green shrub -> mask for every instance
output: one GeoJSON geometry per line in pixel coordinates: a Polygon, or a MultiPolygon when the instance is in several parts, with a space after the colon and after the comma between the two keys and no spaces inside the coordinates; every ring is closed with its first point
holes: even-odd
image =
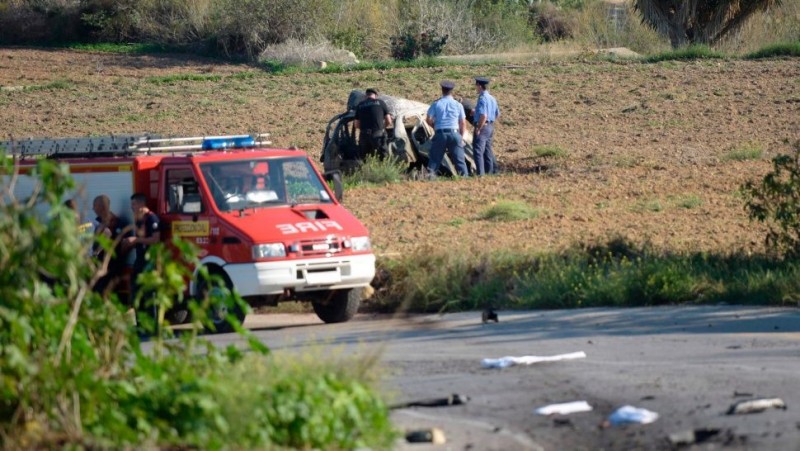
{"type": "Polygon", "coordinates": [[[656,199],[641,199],[637,200],[631,208],[631,211],[639,213],[648,212],[659,212],[663,210],[663,205],[659,199],[655,198],[656,199]]]}
{"type": "Polygon", "coordinates": [[[645,244],[635,244],[627,240],[616,238],[600,244],[578,245],[561,252],[544,254],[495,251],[490,255],[473,255],[462,252],[431,252],[428,248],[401,259],[381,259],[378,264],[384,276],[376,281],[377,289],[373,305],[383,311],[410,311],[425,312],[470,310],[489,306],[514,309],[595,307],[600,306],[637,306],[692,303],[713,304],[719,303],[780,305],[800,301],[800,263],[796,260],[780,260],[763,256],[738,253],[723,255],[660,252],[645,244]]]}
{"type": "Polygon", "coordinates": [[[683,60],[710,59],[721,59],[725,58],[725,55],[719,52],[713,50],[709,47],[704,45],[692,45],[684,48],[652,55],[643,60],[648,63],[653,63],[666,61],[683,60]]]}
{"type": "Polygon", "coordinates": [[[541,212],[537,209],[532,207],[526,203],[514,201],[500,201],[486,210],[480,215],[481,219],[496,221],[512,221],[537,218],[541,212]]]}
{"type": "Polygon", "coordinates": [[[566,150],[557,145],[538,145],[533,147],[532,152],[534,156],[542,158],[566,158],[568,154],[566,150]]]}
{"type": "Polygon", "coordinates": [[[77,40],[82,38],[80,0],[45,0],[9,1],[0,1],[0,43],[11,44],[52,43],[77,40]]]}
{"type": "Polygon", "coordinates": [[[675,199],[675,203],[678,207],[686,209],[692,209],[697,207],[703,204],[703,202],[701,198],[695,195],[686,195],[675,199]]]}
{"type": "Polygon", "coordinates": [[[746,55],[745,59],[757,59],[781,57],[800,57],[800,42],[794,42],[792,43],[779,43],[767,46],[746,55]]]}
{"type": "MultiPolygon", "coordinates": [[[[12,160],[2,154],[0,209],[0,333],[0,449],[96,448],[111,449],[169,448],[216,449],[278,448],[282,447],[340,449],[388,447],[393,435],[388,422],[388,409],[371,388],[372,378],[368,376],[374,358],[336,361],[315,359],[314,363],[273,361],[265,347],[230,317],[232,324],[249,345],[247,354],[233,345],[221,350],[197,334],[210,324],[207,314],[210,298],[189,302],[194,325],[176,337],[168,326],[165,313],[174,303],[183,301],[185,281],[193,276],[189,268],[199,265],[195,246],[176,240],[178,262],[162,244],[151,246],[147,258],[153,268],[138,279],[141,289],[159,309],[154,321],[142,321],[141,327],[153,334],[151,346],[146,353],[126,318],[126,310],[113,295],[106,300],[91,290],[100,273],[88,255],[93,239],[78,232],[77,215],[62,202],[67,192],[75,187],[66,167],[51,160],[39,160],[34,175],[42,186],[31,199],[17,200],[14,196],[12,160]],[[45,203],[50,206],[45,221],[38,215],[45,203]]],[[[223,302],[243,302],[235,294],[222,290],[223,302]]],[[[199,275],[217,283],[203,268],[199,275]]],[[[100,239],[100,243],[110,251],[112,243],[100,239]]]]}
{"type": "Polygon", "coordinates": [[[344,182],[346,186],[354,186],[362,184],[380,184],[395,183],[406,179],[405,174],[408,168],[407,163],[391,158],[386,158],[382,159],[375,156],[371,156],[366,158],[363,162],[353,173],[346,176],[344,182]]]}
{"type": "Polygon", "coordinates": [[[118,0],[114,1],[102,0],[81,0],[80,20],[88,35],[97,41],[118,43],[140,38],[141,16],[139,12],[146,9],[139,0],[118,0]]]}
{"type": "Polygon", "coordinates": [[[772,160],[773,169],[758,183],[751,181],[747,182],[741,187],[746,200],[746,208],[750,218],[767,224],[769,228],[766,238],[766,243],[770,249],[780,255],[793,256],[800,255],[800,140],[794,144],[794,154],[776,156],[772,160]]]}
{"type": "Polygon", "coordinates": [[[573,16],[557,7],[555,4],[549,2],[533,3],[529,13],[529,21],[536,35],[546,42],[552,42],[565,39],[572,38],[577,25],[573,16]]]}
{"type": "Polygon", "coordinates": [[[448,35],[440,36],[436,30],[430,30],[417,32],[407,29],[399,34],[390,38],[391,52],[392,58],[405,61],[410,61],[422,56],[426,56],[430,57],[439,55],[447,42],[448,35]]]}
{"type": "Polygon", "coordinates": [[[760,145],[753,143],[748,143],[739,146],[733,149],[724,155],[723,154],[723,159],[729,161],[743,161],[758,160],[762,158],[764,151],[760,145]]]}

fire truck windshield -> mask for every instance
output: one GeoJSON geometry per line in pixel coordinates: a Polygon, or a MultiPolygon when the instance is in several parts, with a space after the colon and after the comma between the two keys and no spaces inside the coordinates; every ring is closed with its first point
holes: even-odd
{"type": "Polygon", "coordinates": [[[201,172],[212,194],[213,199],[219,211],[231,211],[252,208],[304,204],[331,203],[332,199],[307,159],[303,157],[276,158],[226,161],[200,164],[201,172]]]}

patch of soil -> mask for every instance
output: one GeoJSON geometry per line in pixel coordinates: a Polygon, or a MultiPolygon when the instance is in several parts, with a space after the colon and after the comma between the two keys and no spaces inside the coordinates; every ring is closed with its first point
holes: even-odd
{"type": "Polygon", "coordinates": [[[667,62],[655,64],[590,60],[549,63],[368,71],[337,74],[268,75],[251,66],[177,55],[118,55],[64,50],[0,49],[0,128],[4,137],[62,137],[95,134],[148,132],[183,136],[268,131],[277,147],[300,146],[318,160],[327,121],[345,108],[349,90],[373,86],[388,94],[428,102],[438,98],[438,81],[445,78],[457,81],[456,96],[474,97],[473,75],[489,75],[503,114],[496,129],[495,148],[504,174],[488,178],[429,182],[414,181],[380,187],[361,187],[347,190],[344,202],[369,228],[379,254],[388,256],[455,249],[478,252],[558,249],[576,242],[623,236],[671,250],[760,251],[765,228],[748,220],[738,188],[744,181],[761,178],[770,168],[769,158],[788,151],[800,135],[800,65],[797,60],[667,62]],[[523,201],[540,210],[538,218],[508,222],[481,220],[482,212],[499,200],[523,201]],[[567,151],[565,158],[540,158],[534,152],[538,145],[555,145],[567,151]],[[731,159],[730,152],[747,148],[764,150],[759,159],[743,161],[731,159]],[[215,75],[184,80],[179,75],[215,75]]]}

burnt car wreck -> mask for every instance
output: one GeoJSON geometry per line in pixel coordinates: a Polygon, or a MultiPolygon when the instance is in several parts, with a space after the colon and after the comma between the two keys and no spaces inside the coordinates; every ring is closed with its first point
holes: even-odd
{"type": "MultiPolygon", "coordinates": [[[[378,98],[384,101],[388,107],[393,119],[393,125],[387,128],[388,142],[388,154],[393,158],[408,165],[408,170],[424,172],[427,165],[434,130],[426,123],[425,118],[429,105],[421,102],[381,94],[378,98]]],[[[359,133],[355,126],[355,108],[365,97],[365,91],[352,90],[347,101],[347,111],[334,116],[327,124],[321,159],[325,172],[338,171],[349,173],[356,169],[369,156],[360,154],[358,139],[359,133]]],[[[471,175],[475,173],[476,168],[473,155],[471,126],[467,128],[464,138],[465,144],[465,157],[468,170],[471,175]]],[[[446,154],[438,175],[454,175],[456,171],[450,155],[446,154]]],[[[472,104],[468,101],[462,101],[467,115],[467,121],[471,122],[472,104]]]]}

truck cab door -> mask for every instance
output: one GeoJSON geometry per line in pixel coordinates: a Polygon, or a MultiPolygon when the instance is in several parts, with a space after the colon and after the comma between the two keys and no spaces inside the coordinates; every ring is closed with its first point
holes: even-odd
{"type": "Polygon", "coordinates": [[[211,234],[212,228],[218,227],[215,216],[211,213],[209,199],[205,199],[193,167],[188,163],[183,165],[177,164],[163,166],[161,176],[162,185],[161,190],[162,196],[159,203],[160,218],[163,225],[162,232],[165,236],[167,243],[171,243],[173,238],[177,237],[195,244],[201,249],[200,259],[209,254],[212,245],[211,234]]]}

